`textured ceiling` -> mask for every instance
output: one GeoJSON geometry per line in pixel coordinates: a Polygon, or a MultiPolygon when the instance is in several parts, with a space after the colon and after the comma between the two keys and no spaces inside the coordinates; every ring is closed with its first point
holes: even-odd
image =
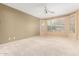
{"type": "Polygon", "coordinates": [[[75,11],[79,9],[79,4],[77,3],[5,3],[5,5],[9,6],[24,12],[36,17],[43,19],[44,18],[53,17],[62,15],[70,13],[75,11]],[[46,4],[47,8],[47,9],[53,12],[55,13],[51,13],[45,14],[44,8],[46,4]]]}

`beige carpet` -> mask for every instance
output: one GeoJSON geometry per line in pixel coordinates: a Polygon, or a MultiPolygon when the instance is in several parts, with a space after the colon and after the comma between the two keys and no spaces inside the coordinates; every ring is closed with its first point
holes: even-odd
{"type": "Polygon", "coordinates": [[[60,55],[64,56],[67,56],[72,55],[70,56],[75,56],[79,55],[79,40],[71,39],[63,37],[53,37],[47,36],[49,37],[45,37],[35,36],[37,37],[33,37],[25,39],[19,40],[12,42],[4,44],[1,44],[0,47],[0,55],[5,56],[62,56],[60,55]]]}

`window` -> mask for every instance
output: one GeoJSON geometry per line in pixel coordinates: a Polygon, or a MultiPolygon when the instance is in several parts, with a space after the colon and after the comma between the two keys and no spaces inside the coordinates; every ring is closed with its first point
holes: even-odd
{"type": "Polygon", "coordinates": [[[73,15],[71,15],[69,21],[70,19],[70,32],[75,32],[75,16],[73,15]]]}
{"type": "Polygon", "coordinates": [[[57,19],[47,20],[48,27],[47,25],[48,29],[48,31],[51,32],[64,32],[65,30],[64,31],[65,27],[64,29],[65,25],[64,19],[65,20],[64,18],[59,18],[61,19],[57,19]]]}

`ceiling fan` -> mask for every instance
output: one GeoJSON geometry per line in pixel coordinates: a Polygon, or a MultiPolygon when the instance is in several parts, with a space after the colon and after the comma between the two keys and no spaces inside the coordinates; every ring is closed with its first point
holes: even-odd
{"type": "Polygon", "coordinates": [[[54,12],[49,10],[45,4],[44,9],[45,14],[51,13],[52,15],[54,12]]]}

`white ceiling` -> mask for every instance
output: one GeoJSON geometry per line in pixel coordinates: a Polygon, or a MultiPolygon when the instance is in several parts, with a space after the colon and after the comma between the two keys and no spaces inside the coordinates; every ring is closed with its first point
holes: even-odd
{"type": "Polygon", "coordinates": [[[6,5],[17,9],[22,11],[31,15],[42,19],[43,18],[51,17],[58,16],[70,13],[75,11],[79,9],[79,4],[77,3],[69,3],[71,4],[67,3],[3,3],[6,5]],[[54,12],[55,13],[51,13],[45,14],[44,9],[45,5],[47,5],[47,7],[49,10],[54,12]]]}

